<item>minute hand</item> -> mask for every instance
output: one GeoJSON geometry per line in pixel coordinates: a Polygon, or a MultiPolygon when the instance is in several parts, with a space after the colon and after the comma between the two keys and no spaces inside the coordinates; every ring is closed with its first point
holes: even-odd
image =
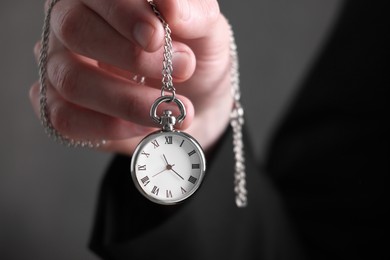
{"type": "Polygon", "coordinates": [[[172,168],[171,169],[172,171],[183,180],[184,180],[184,178],[172,168]]]}

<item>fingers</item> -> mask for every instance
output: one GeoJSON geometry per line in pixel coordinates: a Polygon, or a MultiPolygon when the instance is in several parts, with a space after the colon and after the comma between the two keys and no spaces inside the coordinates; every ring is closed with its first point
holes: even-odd
{"type": "Polygon", "coordinates": [[[160,48],[163,44],[164,31],[159,20],[153,13],[150,6],[146,0],[117,0],[113,1],[101,0],[82,0],[83,3],[95,12],[127,39],[135,43],[146,51],[155,51],[160,48]]]}
{"type": "Polygon", "coordinates": [[[129,57],[132,53],[135,57],[136,50],[133,45],[129,44],[127,40],[113,30],[99,17],[81,3],[73,1],[59,1],[53,9],[51,22],[51,26],[57,38],[69,49],[96,60],[101,60],[109,63],[115,59],[120,67],[124,67],[129,62],[124,59],[134,57],[129,57]],[[106,48],[112,44],[116,44],[116,48],[106,48]]]}
{"type": "Polygon", "coordinates": [[[196,58],[196,70],[194,74],[187,83],[191,84],[199,82],[208,77],[208,84],[200,85],[197,90],[199,94],[208,95],[210,91],[216,93],[214,89],[208,86],[222,86],[221,83],[224,79],[230,63],[229,52],[230,35],[228,22],[220,12],[217,0],[153,0],[169,24],[174,35],[185,41],[195,54],[196,58]],[[210,77],[210,71],[213,71],[213,77],[210,77]]]}
{"type": "MultiPolygon", "coordinates": [[[[79,56],[66,51],[59,51],[51,54],[47,69],[48,78],[52,85],[62,98],[77,105],[108,115],[130,121],[134,121],[144,125],[150,125],[149,109],[154,100],[161,94],[159,89],[139,85],[132,81],[124,79],[123,77],[118,77],[101,69],[92,63],[86,62],[79,56]]],[[[39,52],[36,48],[35,53],[39,52]]]]}
{"type": "MultiPolygon", "coordinates": [[[[164,33],[160,22],[145,0],[118,0],[114,1],[98,0],[82,0],[83,2],[72,0],[58,2],[53,10],[52,19],[52,28],[59,41],[69,49],[80,54],[107,64],[151,78],[157,79],[161,77],[161,59],[163,50],[161,46],[164,33]],[[149,37],[147,31],[148,26],[153,27],[153,36],[149,37]],[[140,44],[140,41],[147,41],[149,44],[140,44]]],[[[187,43],[174,42],[173,75],[175,81],[184,81],[190,78],[195,69],[195,56],[201,63],[202,60],[209,61],[210,57],[227,56],[227,23],[220,14],[218,5],[215,0],[168,0],[155,2],[170,24],[175,36],[187,43]],[[190,43],[187,39],[196,39],[190,43]]]]}
{"type": "MultiPolygon", "coordinates": [[[[85,62],[76,55],[69,52],[61,51],[51,55],[48,68],[47,95],[50,121],[57,130],[64,135],[75,138],[95,140],[96,139],[115,140],[143,135],[151,131],[151,127],[156,127],[149,115],[150,106],[160,94],[159,89],[138,85],[124,78],[109,73],[90,63],[85,62]]],[[[193,110],[191,102],[184,97],[180,97],[187,110],[187,118],[182,125],[177,125],[177,128],[187,128],[193,117],[193,110]]],[[[39,87],[37,83],[31,89],[30,97],[35,110],[39,116],[39,87]]],[[[172,104],[164,105],[164,109],[171,109],[177,115],[179,110],[172,104]]],[[[35,55],[39,54],[39,44],[35,48],[35,55]]],[[[161,114],[162,106],[157,112],[161,114]]]]}
{"type": "MultiPolygon", "coordinates": [[[[76,139],[80,139],[99,140],[103,139],[108,140],[118,140],[141,136],[145,135],[157,127],[149,116],[143,117],[137,114],[136,109],[129,111],[130,117],[137,119],[133,122],[109,115],[80,106],[74,104],[65,100],[49,85],[47,91],[48,109],[50,121],[55,129],[63,135],[76,139]],[[148,120],[144,121],[146,117],[148,120]],[[141,124],[140,122],[146,123],[141,124]]],[[[39,88],[39,84],[35,83],[31,88],[30,93],[30,99],[33,106],[34,110],[38,116],[40,115],[39,88]]],[[[193,117],[193,109],[188,99],[181,98],[187,109],[187,118],[181,125],[177,125],[176,128],[187,128],[193,117]]],[[[138,109],[144,112],[148,112],[150,108],[150,103],[143,109],[138,109]]],[[[177,111],[177,108],[170,105],[163,107],[165,108],[177,111]]],[[[162,114],[162,108],[159,108],[157,113],[162,114]]],[[[108,99],[106,102],[110,102],[108,99]]],[[[179,112],[174,112],[176,114],[179,112]]]]}
{"type": "MultiPolygon", "coordinates": [[[[80,0],[87,6],[96,13],[118,32],[126,38],[132,41],[145,50],[150,51],[154,51],[161,47],[163,43],[164,32],[161,23],[152,10],[149,4],[146,0],[118,0],[114,1],[100,0],[80,0]]],[[[167,21],[174,32],[179,38],[190,39],[201,38],[213,33],[210,29],[221,17],[218,2],[215,0],[153,0],[160,12],[167,21]]]]}
{"type": "MultiPolygon", "coordinates": [[[[65,135],[85,139],[118,139],[131,137],[143,131],[150,131],[149,127],[154,126],[149,116],[150,106],[160,94],[162,61],[164,32],[161,23],[145,0],[65,0],[57,2],[52,14],[52,31],[49,57],[47,62],[48,74],[48,93],[50,119],[58,130],[65,135]],[[135,74],[147,76],[146,86],[138,85],[127,79],[135,74]],[[137,128],[137,124],[147,128],[137,128]]],[[[174,42],[173,67],[173,76],[180,93],[184,93],[198,105],[207,109],[211,101],[216,99],[210,94],[219,85],[222,93],[226,93],[224,88],[229,64],[227,29],[227,23],[220,14],[217,2],[213,0],[155,0],[159,9],[172,28],[174,42]]],[[[179,128],[187,128],[194,117],[193,105],[187,98],[180,96],[187,110],[187,118],[179,128]]],[[[31,96],[35,109],[40,106],[35,84],[31,96]]],[[[163,103],[162,107],[175,105],[163,103]]]]}
{"type": "MultiPolygon", "coordinates": [[[[152,78],[157,78],[161,77],[161,59],[163,52],[162,48],[152,53],[145,51],[129,41],[115,30],[93,11],[81,3],[73,1],[61,1],[53,8],[52,21],[52,28],[59,41],[69,49],[82,55],[114,66],[123,69],[152,78]]],[[[173,58],[175,62],[173,76],[176,80],[181,81],[186,79],[191,76],[195,68],[195,58],[190,48],[184,44],[180,43],[174,43],[174,53],[173,58]]],[[[117,1],[104,1],[107,2],[119,2],[117,1]]]]}
{"type": "MultiPolygon", "coordinates": [[[[141,135],[150,130],[150,128],[139,126],[135,124],[99,113],[77,106],[72,105],[61,98],[52,88],[48,88],[47,95],[50,121],[59,132],[64,135],[76,139],[80,139],[99,140],[103,139],[110,140],[115,140],[133,137],[134,136],[141,135]]],[[[39,116],[40,112],[39,95],[39,84],[35,83],[30,90],[30,100],[33,106],[35,113],[39,116]]]]}
{"type": "Polygon", "coordinates": [[[173,31],[180,37],[186,39],[192,39],[206,37],[216,32],[212,29],[221,17],[218,2],[215,0],[155,0],[154,2],[157,6],[159,10],[164,16],[173,31]]]}

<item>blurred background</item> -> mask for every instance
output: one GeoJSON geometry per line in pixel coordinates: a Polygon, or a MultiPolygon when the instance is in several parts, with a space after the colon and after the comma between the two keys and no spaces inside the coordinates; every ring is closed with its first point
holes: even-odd
{"type": "MultiPolygon", "coordinates": [[[[73,149],[63,147],[48,139],[30,106],[28,95],[29,87],[37,78],[37,69],[32,50],[35,42],[39,40],[43,18],[43,0],[23,0],[13,1],[0,1],[0,78],[1,82],[0,95],[0,139],[0,259],[7,260],[38,259],[42,260],[51,259],[97,259],[87,248],[99,184],[111,155],[91,150],[73,149]]],[[[240,58],[243,102],[247,112],[247,123],[255,151],[261,162],[266,159],[267,144],[280,119],[288,107],[300,82],[304,80],[307,69],[314,60],[321,47],[321,43],[325,39],[340,6],[341,0],[299,0],[295,1],[279,0],[246,1],[220,0],[221,8],[232,24],[235,31],[240,58]]]]}

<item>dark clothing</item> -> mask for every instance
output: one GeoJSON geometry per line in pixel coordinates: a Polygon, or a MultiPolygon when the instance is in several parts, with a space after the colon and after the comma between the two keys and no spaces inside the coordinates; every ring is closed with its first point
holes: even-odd
{"type": "Polygon", "coordinates": [[[382,0],[373,2],[353,0],[347,2],[332,35],[303,85],[295,101],[273,137],[265,165],[259,166],[250,149],[250,141],[246,139],[246,146],[249,204],[247,208],[237,209],[234,203],[233,182],[233,158],[230,129],[226,131],[209,161],[207,175],[202,186],[195,196],[182,204],[170,207],[153,204],[139,194],[132,182],[129,171],[130,158],[118,156],[114,159],[102,183],[96,219],[90,247],[105,259],[322,259],[390,259],[385,212],[389,210],[387,191],[389,170],[389,127],[386,123],[389,109],[389,90],[388,69],[390,43],[387,36],[390,28],[389,16],[382,0]]]}

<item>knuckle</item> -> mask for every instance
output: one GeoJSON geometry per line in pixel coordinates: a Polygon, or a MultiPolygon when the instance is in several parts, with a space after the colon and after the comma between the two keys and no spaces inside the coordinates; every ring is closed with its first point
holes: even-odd
{"type": "Polygon", "coordinates": [[[79,44],[83,29],[81,29],[85,26],[85,22],[81,20],[87,17],[82,13],[82,9],[77,5],[66,8],[60,11],[57,17],[58,33],[58,37],[61,38],[64,43],[69,47],[78,46],[79,44]]]}
{"type": "Polygon", "coordinates": [[[136,72],[145,71],[146,68],[147,70],[148,64],[150,67],[150,61],[144,56],[148,56],[144,52],[138,51],[136,52],[135,52],[132,58],[129,63],[130,63],[130,66],[135,69],[136,72]],[[147,64],[145,67],[145,63],[147,64]]]}
{"type": "Polygon", "coordinates": [[[217,20],[217,19],[220,15],[220,11],[218,1],[214,0],[204,0],[203,3],[203,10],[206,12],[204,12],[209,19],[213,20],[217,20]]]}
{"type": "Polygon", "coordinates": [[[190,13],[189,16],[199,21],[210,22],[217,20],[217,19],[220,15],[220,10],[219,5],[217,0],[194,0],[196,1],[191,1],[191,2],[193,9],[190,13]]]}
{"type": "Polygon", "coordinates": [[[70,133],[71,129],[71,125],[69,119],[67,115],[67,110],[66,104],[62,102],[59,102],[53,106],[50,111],[50,119],[53,126],[56,130],[63,134],[65,134],[70,133]]]}
{"type": "Polygon", "coordinates": [[[123,8],[121,5],[121,1],[117,0],[115,1],[108,1],[107,3],[107,7],[104,16],[108,21],[112,21],[111,20],[116,18],[117,16],[118,11],[122,8],[123,8]]]}
{"type": "Polygon", "coordinates": [[[75,97],[77,94],[76,95],[77,87],[77,82],[78,74],[77,69],[71,66],[66,62],[62,62],[64,63],[58,63],[53,66],[52,71],[52,76],[53,84],[61,95],[67,99],[71,99],[75,97]]]}
{"type": "MultiPolygon", "coordinates": [[[[137,108],[138,104],[138,102],[137,101],[133,99],[129,99],[127,103],[126,103],[124,107],[124,111],[128,111],[125,115],[127,116],[127,113],[132,113],[130,114],[134,113],[136,108],[137,108]]],[[[128,117],[124,117],[124,119],[128,120],[130,117],[130,116],[128,117]]]]}
{"type": "Polygon", "coordinates": [[[144,103],[141,99],[134,97],[130,97],[130,96],[126,98],[120,97],[118,97],[119,102],[118,103],[118,107],[120,107],[123,112],[123,119],[131,121],[135,120],[134,119],[135,115],[139,115],[143,114],[145,110],[143,110],[145,107],[144,103]]]}

